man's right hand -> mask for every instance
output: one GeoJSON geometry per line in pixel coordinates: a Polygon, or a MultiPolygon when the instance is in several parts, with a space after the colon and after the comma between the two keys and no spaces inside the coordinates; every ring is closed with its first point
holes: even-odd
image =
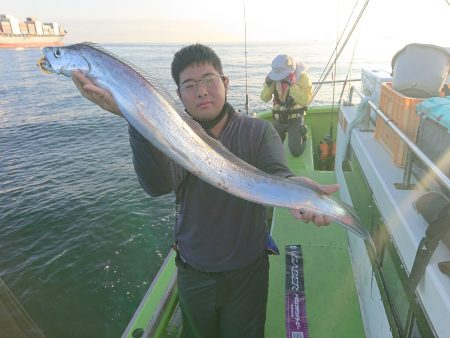
{"type": "Polygon", "coordinates": [[[113,97],[110,92],[97,86],[80,71],[74,71],[72,74],[72,79],[80,92],[85,97],[102,108],[106,110],[119,116],[123,116],[113,97]]]}

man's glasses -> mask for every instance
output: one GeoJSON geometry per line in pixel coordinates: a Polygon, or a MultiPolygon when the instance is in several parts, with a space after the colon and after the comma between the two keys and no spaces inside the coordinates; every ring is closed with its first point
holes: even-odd
{"type": "Polygon", "coordinates": [[[219,81],[225,77],[223,75],[215,74],[206,74],[208,75],[204,75],[201,79],[197,81],[193,80],[189,80],[185,82],[180,85],[180,90],[184,91],[189,94],[192,94],[197,92],[198,86],[202,83],[204,84],[206,88],[213,88],[218,85],[219,81]]]}

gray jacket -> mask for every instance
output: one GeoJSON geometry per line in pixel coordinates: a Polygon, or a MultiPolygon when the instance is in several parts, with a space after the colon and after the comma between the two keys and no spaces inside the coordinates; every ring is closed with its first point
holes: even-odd
{"type": "MultiPolygon", "coordinates": [[[[191,174],[171,160],[154,147],[130,125],[129,130],[130,142],[133,153],[133,163],[140,183],[144,190],[152,196],[158,196],[176,191],[179,208],[179,214],[175,230],[175,240],[178,245],[181,257],[196,269],[204,271],[226,271],[244,267],[258,258],[264,252],[267,235],[265,216],[265,207],[236,197],[214,187],[191,174]]],[[[229,111],[229,121],[218,139],[226,148],[243,160],[267,173],[287,177],[294,176],[287,166],[280,138],[270,123],[262,120],[236,114],[231,105],[226,104],[229,111]]]]}

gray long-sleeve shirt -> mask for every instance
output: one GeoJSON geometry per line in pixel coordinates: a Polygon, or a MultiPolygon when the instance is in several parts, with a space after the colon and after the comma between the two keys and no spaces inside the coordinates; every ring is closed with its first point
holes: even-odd
{"type": "MultiPolygon", "coordinates": [[[[243,267],[254,261],[264,252],[266,240],[265,207],[236,197],[214,187],[191,174],[164,155],[139,134],[131,125],[129,128],[130,142],[133,153],[133,163],[140,183],[146,192],[154,197],[176,191],[180,204],[178,221],[175,231],[175,236],[181,255],[191,266],[203,271],[227,271],[243,267]]],[[[267,173],[287,177],[294,176],[287,166],[280,138],[271,124],[263,120],[237,115],[228,103],[229,121],[218,139],[226,148],[243,160],[267,173]]]]}

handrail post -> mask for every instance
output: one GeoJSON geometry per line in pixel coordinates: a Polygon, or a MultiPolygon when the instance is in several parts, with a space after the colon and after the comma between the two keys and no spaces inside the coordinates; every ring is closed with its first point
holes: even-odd
{"type": "Polygon", "coordinates": [[[395,184],[395,188],[402,190],[408,190],[413,189],[415,188],[415,184],[411,184],[412,166],[414,156],[410,148],[408,146],[407,151],[406,160],[403,178],[403,182],[395,184]]]}
{"type": "Polygon", "coordinates": [[[351,106],[352,104],[353,90],[354,92],[355,88],[356,87],[352,86],[350,88],[348,100],[348,105],[351,106]]]}

